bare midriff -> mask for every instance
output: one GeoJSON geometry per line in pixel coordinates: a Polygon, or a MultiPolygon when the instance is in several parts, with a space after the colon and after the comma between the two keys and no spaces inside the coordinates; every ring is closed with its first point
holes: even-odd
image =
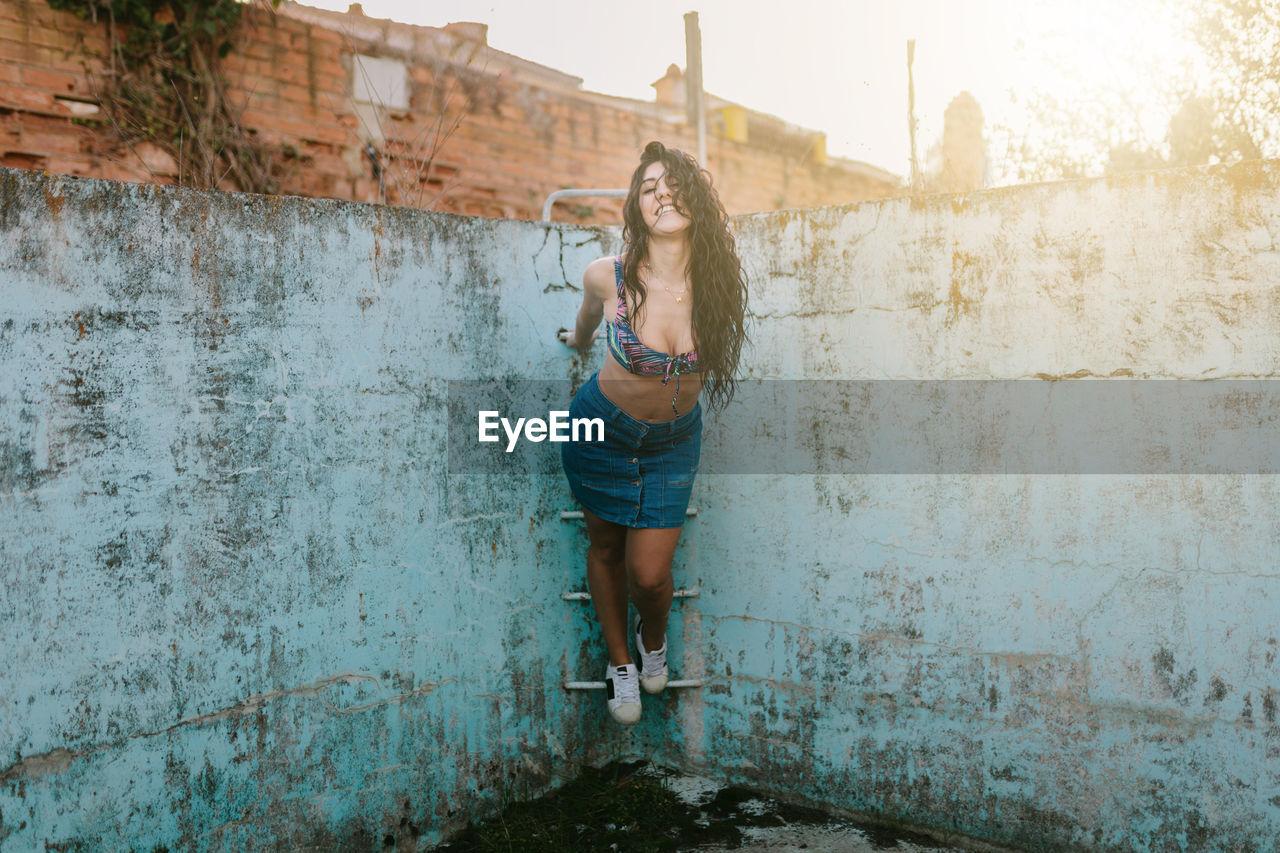
{"type": "Polygon", "coordinates": [[[672,410],[675,378],[664,384],[662,375],[636,375],[629,372],[611,355],[606,353],[605,360],[597,379],[601,392],[613,403],[636,420],[655,422],[668,421],[687,413],[695,407],[702,384],[702,377],[695,373],[684,374],[680,379],[679,392],[674,401],[676,412],[672,410]]]}

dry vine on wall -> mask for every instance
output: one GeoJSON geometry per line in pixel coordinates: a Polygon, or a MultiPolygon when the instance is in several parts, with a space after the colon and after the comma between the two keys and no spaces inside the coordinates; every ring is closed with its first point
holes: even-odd
{"type": "MultiPolygon", "coordinates": [[[[107,26],[109,56],[101,57],[102,71],[89,75],[102,110],[119,137],[146,164],[136,147],[147,141],[166,151],[178,165],[178,183],[211,189],[229,183],[243,192],[277,193],[292,152],[285,146],[265,144],[239,122],[240,109],[230,101],[218,65],[231,49],[231,38],[240,23],[244,5],[236,0],[47,0],[49,7],[69,11],[107,26]]],[[[280,0],[254,0],[265,5],[276,6],[280,0]]]]}

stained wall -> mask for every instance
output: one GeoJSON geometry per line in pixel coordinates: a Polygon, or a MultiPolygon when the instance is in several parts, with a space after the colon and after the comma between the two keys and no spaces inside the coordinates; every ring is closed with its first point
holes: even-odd
{"type": "MultiPolygon", "coordinates": [[[[754,784],[779,787],[865,812],[1034,850],[1183,851],[1275,851],[1280,843],[1280,637],[1276,629],[1280,527],[1276,468],[1194,470],[1169,446],[1169,459],[1118,458],[1115,468],[996,471],[1001,457],[983,456],[1001,423],[968,421],[968,458],[939,458],[937,469],[865,474],[854,464],[822,474],[743,473],[704,477],[696,545],[717,558],[705,569],[700,631],[716,681],[705,693],[707,729],[696,760],[754,784]]],[[[1267,161],[1225,169],[1177,171],[743,218],[737,222],[757,282],[751,374],[769,379],[932,380],[949,387],[977,380],[1041,383],[1045,401],[1087,382],[1123,382],[1138,392],[1177,382],[1268,380],[1280,369],[1280,207],[1275,200],[1280,167],[1267,161]]],[[[1222,430],[1191,437],[1191,456],[1253,440],[1250,429],[1276,415],[1245,396],[1228,405],[1222,430]]],[[[1191,414],[1158,407],[1138,416],[1125,434],[1142,455],[1144,436],[1191,414]]],[[[853,405],[842,416],[794,433],[816,448],[832,431],[857,429],[870,414],[853,405]]],[[[1086,417],[1065,440],[1083,449],[1110,439],[1086,417]]],[[[775,423],[804,420],[797,412],[777,411],[775,423]]],[[[924,395],[938,386],[906,384],[924,395]]]]}
{"type": "MultiPolygon", "coordinates": [[[[1252,473],[895,473],[704,470],[676,565],[676,583],[702,593],[678,605],[671,637],[680,674],[706,678],[704,689],[648,700],[637,730],[612,728],[598,696],[564,692],[563,678],[598,678],[600,653],[585,606],[560,599],[581,584],[582,531],[559,516],[572,502],[553,466],[496,477],[449,469],[449,382],[510,377],[580,382],[590,371],[553,337],[572,317],[585,262],[617,249],[617,231],[61,178],[9,169],[0,174],[0,505],[5,667],[0,674],[0,846],[241,849],[246,845],[427,845],[508,798],[541,792],[585,763],[635,754],[887,820],[1039,850],[1274,850],[1279,824],[1276,477],[1252,473]]],[[[1020,379],[1032,383],[1270,378],[1278,368],[1280,166],[1259,164],[762,215],[735,221],[752,282],[752,339],[743,372],[767,381],[1020,379]]],[[[796,440],[811,445],[841,426],[830,422],[796,440]]],[[[706,458],[725,449],[711,421],[706,458]]]]}
{"type": "Polygon", "coordinates": [[[569,493],[555,478],[451,479],[444,450],[447,381],[509,374],[566,376],[573,361],[553,333],[573,312],[569,276],[613,245],[609,232],[399,211],[355,204],[192,192],[4,170],[0,208],[2,474],[3,668],[1,848],[23,850],[51,843],[95,849],[247,849],[273,845],[378,846],[388,835],[413,848],[505,798],[537,792],[597,756],[603,709],[565,695],[559,682],[577,656],[585,610],[559,598],[581,584],[576,531],[558,518],[569,493]]]}

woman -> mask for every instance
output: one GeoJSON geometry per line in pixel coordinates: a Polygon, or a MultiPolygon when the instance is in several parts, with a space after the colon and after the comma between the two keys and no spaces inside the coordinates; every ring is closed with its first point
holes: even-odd
{"type": "Polygon", "coordinates": [[[699,458],[701,427],[700,393],[717,409],[731,400],[744,334],[746,285],[725,210],[708,176],[690,156],[652,141],[644,150],[624,206],[623,256],[594,260],[584,273],[584,299],[566,343],[586,351],[603,316],[609,349],[603,367],[574,395],[570,417],[604,418],[604,442],[563,444],[562,460],[572,490],[582,505],[590,542],[587,559],[588,584],[609,657],[606,678],[609,711],[619,723],[632,725],[640,719],[640,689],[657,694],[667,685],[666,628],[674,589],[671,568],[699,458]],[[631,658],[626,620],[629,598],[638,612],[632,627],[639,665],[631,658]]]}

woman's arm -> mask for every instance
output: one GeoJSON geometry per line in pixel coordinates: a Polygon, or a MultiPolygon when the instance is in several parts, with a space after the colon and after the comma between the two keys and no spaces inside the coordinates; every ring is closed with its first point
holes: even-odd
{"type": "Polygon", "coordinates": [[[583,275],[583,301],[577,314],[574,330],[568,333],[565,339],[566,344],[582,351],[588,350],[598,333],[598,328],[604,313],[605,296],[612,290],[613,275],[611,258],[601,258],[591,263],[583,275]]]}

